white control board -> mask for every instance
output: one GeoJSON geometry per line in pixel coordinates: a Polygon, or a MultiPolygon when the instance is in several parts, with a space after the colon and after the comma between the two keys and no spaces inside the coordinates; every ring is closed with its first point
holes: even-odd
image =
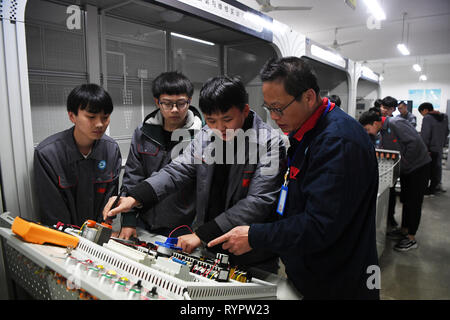
{"type": "Polygon", "coordinates": [[[139,300],[190,299],[194,300],[255,299],[276,299],[277,291],[277,285],[251,277],[244,282],[238,277],[228,274],[226,279],[221,280],[219,271],[227,269],[205,262],[199,262],[194,265],[188,261],[191,257],[180,253],[176,254],[177,258],[170,256],[155,255],[151,250],[135,250],[112,240],[101,246],[78,235],[80,241],[76,249],[70,249],[49,245],[38,245],[25,242],[12,233],[10,229],[0,228],[0,235],[7,240],[7,244],[45,269],[50,269],[65,279],[68,287],[85,291],[97,299],[139,300]]]}

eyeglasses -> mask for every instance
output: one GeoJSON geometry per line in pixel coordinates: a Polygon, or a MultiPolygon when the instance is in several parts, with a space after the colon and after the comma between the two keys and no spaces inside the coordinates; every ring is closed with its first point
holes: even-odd
{"type": "Polygon", "coordinates": [[[296,101],[301,94],[297,96],[295,98],[286,105],[284,107],[278,108],[271,107],[269,106],[265,103],[262,104],[262,107],[268,111],[270,113],[274,113],[278,116],[283,116],[283,111],[289,107],[294,101],[296,101]]]}
{"type": "Polygon", "coordinates": [[[190,100],[177,100],[176,102],[170,101],[162,101],[158,100],[158,104],[165,110],[163,111],[170,111],[172,110],[174,106],[179,110],[183,110],[187,108],[189,106],[190,102],[190,100]]]}

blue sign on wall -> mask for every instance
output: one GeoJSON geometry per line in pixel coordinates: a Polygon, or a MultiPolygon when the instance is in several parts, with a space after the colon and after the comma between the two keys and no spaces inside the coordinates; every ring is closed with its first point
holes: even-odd
{"type": "Polygon", "coordinates": [[[418,108],[421,103],[426,102],[432,103],[434,109],[440,109],[441,95],[441,89],[410,89],[409,92],[409,100],[413,100],[413,108],[418,108]]]}

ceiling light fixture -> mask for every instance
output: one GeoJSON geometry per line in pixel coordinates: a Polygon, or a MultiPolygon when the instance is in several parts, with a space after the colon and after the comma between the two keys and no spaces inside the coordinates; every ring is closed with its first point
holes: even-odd
{"type": "Polygon", "coordinates": [[[385,68],[385,63],[382,63],[382,71],[380,75],[379,76],[379,82],[383,81],[384,80],[385,68]]]}
{"type": "Polygon", "coordinates": [[[428,79],[426,73],[427,75],[427,66],[425,58],[422,63],[423,66],[422,71],[423,72],[419,77],[419,81],[427,81],[428,79]]]}
{"type": "Polygon", "coordinates": [[[397,45],[397,49],[399,50],[402,55],[410,55],[410,52],[406,45],[402,43],[401,43],[397,45]]]}
{"type": "Polygon", "coordinates": [[[368,9],[371,14],[378,20],[385,20],[386,18],[385,12],[379,4],[377,0],[364,0],[364,2],[368,9]]]}
{"type": "Polygon", "coordinates": [[[405,11],[403,14],[403,20],[402,25],[403,23],[402,32],[402,42],[397,45],[397,49],[399,50],[402,55],[409,55],[410,53],[409,49],[407,48],[407,44],[405,44],[404,39],[405,20],[406,13],[405,11]]]}
{"type": "Polygon", "coordinates": [[[171,32],[171,35],[175,37],[181,38],[193,41],[204,44],[212,46],[216,45],[212,42],[207,41],[191,37],[176,33],[171,32]]]}
{"type": "Polygon", "coordinates": [[[423,71],[422,70],[422,69],[420,65],[416,63],[416,64],[413,65],[413,69],[417,72],[423,71]]]}

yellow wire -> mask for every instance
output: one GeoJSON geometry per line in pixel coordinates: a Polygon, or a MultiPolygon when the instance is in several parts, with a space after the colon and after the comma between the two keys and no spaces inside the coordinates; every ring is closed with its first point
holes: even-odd
{"type": "Polygon", "coordinates": [[[81,233],[81,232],[83,229],[87,222],[84,222],[79,231],[78,234],[79,236],[81,233]]]}

